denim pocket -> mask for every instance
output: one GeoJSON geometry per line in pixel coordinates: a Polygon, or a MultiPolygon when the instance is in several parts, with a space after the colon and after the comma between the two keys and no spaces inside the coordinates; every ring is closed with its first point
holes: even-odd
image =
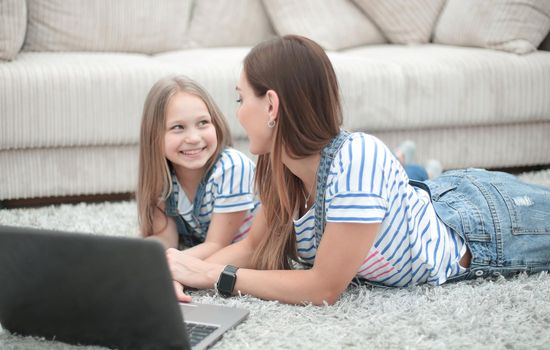
{"type": "Polygon", "coordinates": [[[465,194],[460,191],[456,191],[457,186],[439,187],[432,196],[434,207],[439,218],[450,228],[469,241],[490,242],[491,237],[484,222],[484,216],[478,205],[474,204],[465,194]]]}
{"type": "Polygon", "coordinates": [[[451,191],[452,191],[456,190],[457,186],[456,184],[452,184],[438,185],[430,184],[429,188],[430,188],[431,197],[432,201],[437,201],[447,193],[451,191]]]}
{"type": "Polygon", "coordinates": [[[517,181],[512,182],[493,182],[491,184],[501,196],[509,213],[512,227],[512,234],[516,235],[533,234],[550,234],[550,189],[539,186],[532,185],[517,181]]]}

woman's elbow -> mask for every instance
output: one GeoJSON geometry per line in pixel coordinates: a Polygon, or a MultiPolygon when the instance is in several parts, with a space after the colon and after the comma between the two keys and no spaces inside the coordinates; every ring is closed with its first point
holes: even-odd
{"type": "Polygon", "coordinates": [[[317,295],[313,298],[312,303],[318,306],[329,306],[333,305],[338,301],[341,296],[343,292],[342,288],[329,286],[318,289],[317,295]]]}

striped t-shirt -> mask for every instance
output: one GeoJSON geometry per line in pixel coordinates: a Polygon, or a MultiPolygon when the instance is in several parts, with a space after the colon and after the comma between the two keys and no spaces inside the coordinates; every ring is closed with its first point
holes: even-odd
{"type": "MultiPolygon", "coordinates": [[[[235,236],[233,242],[239,241],[244,238],[250,229],[253,219],[254,214],[259,204],[255,195],[253,182],[255,165],[249,158],[239,151],[231,148],[226,148],[221,154],[221,156],[213,166],[212,173],[206,184],[205,193],[197,220],[199,220],[202,224],[210,222],[214,213],[227,213],[241,211],[247,211],[244,221],[235,236]]],[[[178,181],[177,186],[179,186],[178,211],[185,221],[198,233],[205,237],[206,232],[201,232],[201,229],[193,217],[194,205],[187,197],[178,181]]]]}
{"type": "MultiPolygon", "coordinates": [[[[392,153],[382,142],[373,136],[362,133],[353,133],[343,144],[332,163],[328,176],[325,197],[325,213],[327,222],[365,223],[381,223],[380,230],[371,249],[357,272],[357,276],[385,285],[399,287],[422,283],[438,285],[465,270],[459,264],[459,260],[466,250],[463,240],[447,228],[445,224],[438,219],[427,192],[421,189],[409,185],[409,180],[404,170],[392,153]]],[[[318,245],[314,232],[315,204],[304,216],[294,221],[298,255],[307,263],[313,263],[318,245]]],[[[343,240],[346,232],[341,232],[343,240]]]]}

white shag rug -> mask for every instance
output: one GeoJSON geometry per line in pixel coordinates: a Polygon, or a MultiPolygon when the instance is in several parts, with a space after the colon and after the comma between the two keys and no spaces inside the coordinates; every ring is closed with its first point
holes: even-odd
{"type": "MultiPolygon", "coordinates": [[[[521,275],[512,279],[478,280],[446,284],[440,287],[418,286],[405,289],[374,289],[364,286],[351,286],[335,305],[323,307],[307,306],[291,306],[246,296],[223,299],[211,291],[191,292],[195,302],[220,304],[242,307],[250,310],[249,319],[227,334],[212,349],[220,349],[441,349],[550,349],[550,275],[544,272],[533,276],[521,275]]],[[[138,236],[135,201],[113,203],[66,205],[27,209],[0,210],[0,224],[45,228],[113,235],[138,236]]],[[[21,337],[0,329],[0,349],[95,350],[104,348],[92,346],[76,346],[34,337],[21,337]]],[[[522,179],[550,187],[550,169],[519,175],[522,179]]]]}

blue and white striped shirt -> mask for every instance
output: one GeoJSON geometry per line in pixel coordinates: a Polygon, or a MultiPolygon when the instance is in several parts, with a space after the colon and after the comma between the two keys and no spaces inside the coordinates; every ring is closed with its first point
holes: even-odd
{"type": "MultiPolygon", "coordinates": [[[[202,223],[209,223],[214,213],[227,213],[248,210],[247,214],[239,230],[235,235],[234,242],[238,241],[244,238],[250,229],[253,219],[254,214],[259,205],[259,201],[255,195],[253,181],[254,177],[255,165],[249,158],[239,151],[231,148],[226,148],[222,153],[220,159],[214,164],[212,173],[206,184],[206,192],[202,202],[198,219],[202,223]]],[[[196,231],[204,234],[195,222],[193,218],[193,203],[188,199],[179,182],[177,184],[180,188],[178,202],[178,211],[185,221],[196,231]]]]}
{"type": "MultiPolygon", "coordinates": [[[[444,223],[440,221],[435,212],[428,193],[421,189],[409,185],[409,180],[404,170],[392,153],[382,142],[373,136],[362,133],[353,133],[343,144],[331,166],[327,181],[327,188],[325,194],[325,213],[327,222],[366,223],[381,223],[380,230],[371,249],[357,272],[357,276],[389,286],[399,287],[422,283],[438,285],[464,270],[459,264],[460,259],[467,249],[463,240],[448,229],[444,223]]],[[[314,205],[304,216],[294,221],[298,254],[305,262],[314,263],[317,244],[314,232],[314,205]]],[[[343,240],[346,232],[341,232],[343,240]]]]}

